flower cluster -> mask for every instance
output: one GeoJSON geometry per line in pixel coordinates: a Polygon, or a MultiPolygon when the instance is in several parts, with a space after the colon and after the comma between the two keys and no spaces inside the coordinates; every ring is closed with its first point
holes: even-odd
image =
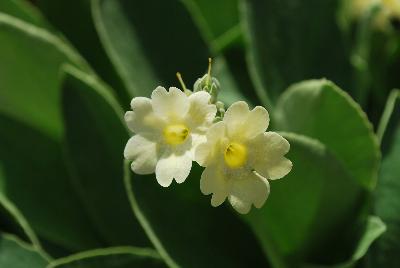
{"type": "Polygon", "coordinates": [[[252,204],[258,209],[266,202],[270,188],[268,180],[279,179],[289,173],[292,167],[292,162],[283,156],[289,151],[290,146],[287,140],[275,132],[266,132],[269,122],[269,115],[266,109],[260,106],[250,110],[246,102],[240,101],[233,104],[225,111],[221,102],[217,101],[218,93],[220,89],[218,81],[210,75],[211,63],[208,74],[197,80],[192,91],[187,89],[178,73],[184,91],[171,86],[168,91],[162,87],[158,87],[153,91],[151,98],[139,97],[134,98],[131,103],[132,111],[126,112],[125,119],[128,126],[135,135],[129,139],[124,152],[125,159],[132,160],[131,169],[138,174],[149,174],[154,173],[159,184],[164,187],[168,187],[174,179],[178,183],[183,183],[189,175],[193,160],[205,168],[200,179],[200,190],[204,195],[212,194],[211,202],[212,206],[220,206],[227,197],[232,206],[240,213],[249,213],[252,204]]]}

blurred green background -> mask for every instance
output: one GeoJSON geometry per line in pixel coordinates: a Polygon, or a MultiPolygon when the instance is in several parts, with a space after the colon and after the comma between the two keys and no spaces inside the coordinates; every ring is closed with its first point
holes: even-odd
{"type": "Polygon", "coordinates": [[[400,103],[400,20],[400,0],[50,0],[0,0],[0,268],[78,267],[86,268],[161,267],[400,267],[400,103]],[[123,149],[130,135],[121,118],[135,95],[148,97],[156,86],[179,86],[175,73],[179,71],[189,87],[206,72],[208,56],[213,58],[213,76],[219,79],[222,89],[220,98],[228,105],[237,100],[265,106],[271,114],[271,129],[279,132],[292,144],[288,157],[294,164],[292,172],[282,180],[271,182],[271,193],[263,209],[253,209],[248,215],[240,216],[226,204],[214,209],[199,190],[200,167],[196,165],[185,183],[164,189],[157,184],[153,175],[141,176],[132,173],[123,158],[123,149]]]}

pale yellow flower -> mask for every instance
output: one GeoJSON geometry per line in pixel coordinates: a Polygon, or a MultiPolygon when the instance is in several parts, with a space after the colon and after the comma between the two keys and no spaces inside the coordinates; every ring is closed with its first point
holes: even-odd
{"type": "Polygon", "coordinates": [[[162,87],[157,87],[152,94],[151,99],[143,97],[137,97],[132,100],[131,105],[133,111],[128,111],[125,115],[125,119],[128,126],[136,135],[129,139],[124,151],[124,155],[126,159],[133,160],[131,167],[133,171],[139,174],[147,174],[156,173],[156,178],[159,184],[164,187],[168,187],[174,179],[179,183],[184,182],[188,175],[191,169],[194,156],[194,150],[199,144],[205,141],[205,134],[212,123],[216,113],[216,109],[215,105],[209,103],[211,97],[209,93],[202,91],[194,93],[188,96],[179,89],[172,87],[168,91],[162,87]]]}
{"type": "Polygon", "coordinates": [[[248,213],[252,204],[257,208],[261,207],[268,197],[270,188],[268,179],[272,180],[281,178],[290,172],[292,165],[291,161],[283,156],[289,151],[290,146],[287,140],[275,132],[265,132],[269,123],[269,115],[265,108],[258,106],[250,111],[248,106],[245,102],[241,101],[233,104],[226,112],[223,121],[216,123],[208,130],[206,142],[198,146],[195,155],[195,160],[205,168],[200,181],[200,189],[204,195],[213,194],[211,200],[212,206],[219,206],[227,198],[233,207],[240,213],[248,213]]]}

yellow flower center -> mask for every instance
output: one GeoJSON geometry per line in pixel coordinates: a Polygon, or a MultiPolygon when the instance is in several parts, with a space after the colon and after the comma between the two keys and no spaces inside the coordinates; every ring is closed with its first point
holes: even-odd
{"type": "Polygon", "coordinates": [[[166,143],[170,144],[171,145],[177,145],[183,143],[186,139],[189,133],[189,130],[185,125],[181,124],[176,124],[172,125],[169,125],[165,127],[163,133],[166,143]]]}
{"type": "Polygon", "coordinates": [[[243,145],[239,143],[233,142],[231,142],[227,147],[224,154],[224,158],[227,165],[232,168],[239,168],[243,166],[246,163],[247,159],[247,148],[243,145]]]}

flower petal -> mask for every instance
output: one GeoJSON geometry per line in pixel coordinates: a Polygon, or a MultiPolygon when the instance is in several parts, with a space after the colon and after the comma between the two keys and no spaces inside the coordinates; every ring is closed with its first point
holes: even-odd
{"type": "Polygon", "coordinates": [[[265,108],[260,106],[256,106],[253,110],[251,110],[245,123],[245,134],[247,138],[252,138],[258,135],[259,134],[263,133],[267,130],[269,123],[269,116],[268,112],[265,108]]]}
{"type": "Polygon", "coordinates": [[[246,102],[240,101],[233,104],[228,109],[225,114],[224,121],[227,124],[228,134],[231,138],[240,137],[247,139],[253,138],[259,134],[265,132],[269,124],[269,115],[266,109],[260,106],[256,106],[251,112],[246,102]]]}
{"type": "Polygon", "coordinates": [[[186,115],[189,109],[189,104],[188,97],[182,91],[177,88],[173,87],[169,88],[169,92],[167,92],[165,88],[161,87],[157,87],[152,93],[152,106],[155,113],[159,116],[164,118],[181,119],[186,115]]]}
{"type": "Polygon", "coordinates": [[[195,153],[194,158],[197,163],[202,166],[206,166],[211,162],[214,157],[215,151],[219,150],[218,143],[221,139],[225,137],[226,130],[226,126],[224,122],[220,120],[220,122],[215,123],[209,130],[206,137],[207,141],[197,146],[195,153]]]}
{"type": "Polygon", "coordinates": [[[278,179],[283,177],[291,171],[292,167],[292,162],[283,156],[290,150],[290,145],[287,140],[277,133],[273,132],[267,132],[263,134],[256,137],[251,143],[251,155],[252,167],[259,173],[269,179],[278,179]]]}
{"type": "Polygon", "coordinates": [[[222,121],[226,123],[228,134],[230,136],[232,136],[239,132],[241,132],[243,128],[249,113],[249,108],[246,102],[242,101],[238,101],[238,102],[233,103],[227,110],[222,121]]]}
{"type": "Polygon", "coordinates": [[[132,165],[131,163],[131,168],[135,173],[140,174],[150,174],[154,172],[156,167],[157,159],[157,144],[151,141],[140,135],[135,135],[129,139],[127,144],[124,150],[124,157],[129,160],[133,160],[132,165]]]}
{"type": "Polygon", "coordinates": [[[164,187],[168,187],[172,182],[174,178],[177,183],[181,183],[185,181],[189,174],[192,166],[192,159],[190,155],[190,151],[188,151],[183,154],[179,154],[171,153],[167,156],[160,158],[156,166],[155,172],[156,174],[156,178],[159,184],[164,187]]]}
{"type": "Polygon", "coordinates": [[[235,210],[242,214],[247,214],[250,210],[252,203],[257,208],[261,208],[265,202],[269,194],[270,187],[268,181],[264,178],[254,173],[249,171],[246,179],[242,179],[232,180],[232,183],[229,197],[228,198],[231,204],[235,210]]]}
{"type": "Polygon", "coordinates": [[[210,94],[204,91],[198,91],[189,96],[189,100],[190,106],[189,110],[186,116],[186,120],[187,124],[192,131],[206,131],[208,127],[212,124],[212,122],[215,117],[217,110],[215,105],[209,103],[211,96],[210,94]]]}
{"type": "Polygon", "coordinates": [[[158,132],[164,124],[163,120],[154,114],[151,100],[147,98],[143,97],[137,97],[132,99],[131,103],[132,111],[126,112],[125,116],[125,120],[129,129],[135,133],[139,134],[144,133],[158,132]]]}
{"type": "Polygon", "coordinates": [[[228,195],[228,183],[225,179],[222,171],[219,165],[213,165],[205,168],[201,176],[200,183],[200,188],[201,192],[205,195],[212,194],[211,204],[215,207],[221,205],[225,200],[228,195]]]}

